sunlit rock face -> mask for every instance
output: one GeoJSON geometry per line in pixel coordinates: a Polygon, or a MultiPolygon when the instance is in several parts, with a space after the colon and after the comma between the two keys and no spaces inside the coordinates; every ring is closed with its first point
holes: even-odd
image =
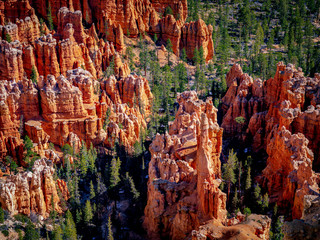
{"type": "Polygon", "coordinates": [[[217,110],[213,105],[210,99],[205,102],[198,99],[195,92],[185,92],[178,95],[177,100],[179,104],[179,108],[174,121],[170,124],[169,132],[164,135],[157,135],[150,146],[150,150],[152,157],[149,167],[148,196],[148,201],[145,211],[145,218],[144,223],[149,235],[153,239],[159,239],[162,237],[168,237],[172,239],[183,239],[194,229],[198,228],[204,221],[214,219],[218,222],[224,221],[226,217],[226,196],[219,188],[221,175],[220,162],[219,158],[222,146],[222,130],[217,123],[217,110]]]}

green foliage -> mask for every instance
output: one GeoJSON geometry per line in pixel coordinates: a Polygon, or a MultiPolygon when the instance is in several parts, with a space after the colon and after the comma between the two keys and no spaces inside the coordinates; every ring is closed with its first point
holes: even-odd
{"type": "Polygon", "coordinates": [[[25,234],[23,238],[23,240],[35,240],[40,239],[40,235],[38,231],[35,228],[34,224],[30,221],[29,220],[25,229],[25,234]]]}
{"type": "Polygon", "coordinates": [[[63,240],[63,232],[61,227],[59,226],[61,225],[55,225],[53,232],[53,240],[63,240]]]}
{"type": "Polygon", "coordinates": [[[251,178],[251,167],[249,166],[247,170],[247,173],[245,185],[245,190],[249,190],[251,187],[251,181],[252,183],[251,178]]]}
{"type": "Polygon", "coordinates": [[[30,156],[32,153],[31,149],[33,148],[33,143],[27,135],[26,135],[24,139],[24,150],[28,151],[27,152],[27,156],[30,156]]]}
{"type": "Polygon", "coordinates": [[[74,222],[73,217],[70,211],[68,210],[66,213],[65,223],[64,232],[63,230],[64,239],[73,240],[77,240],[77,233],[76,226],[74,222]]]}
{"type": "Polygon", "coordinates": [[[11,156],[6,156],[5,159],[6,164],[9,164],[10,166],[10,173],[14,172],[12,173],[17,174],[18,170],[17,171],[18,166],[16,162],[15,162],[11,156]]]}
{"type": "Polygon", "coordinates": [[[31,71],[30,78],[33,83],[37,83],[37,73],[34,65],[33,64],[31,71]]]}
{"type": "Polygon", "coordinates": [[[112,229],[112,224],[110,216],[108,217],[107,228],[107,240],[114,240],[112,229]]]}
{"type": "Polygon", "coordinates": [[[1,231],[4,236],[7,237],[9,236],[9,231],[7,230],[3,230],[1,231]]]}
{"type": "Polygon", "coordinates": [[[92,181],[90,181],[90,199],[96,198],[94,197],[96,196],[94,186],[92,181]]]}
{"type": "Polygon", "coordinates": [[[244,211],[243,212],[246,216],[251,215],[251,211],[250,208],[244,208],[244,211]]]}
{"type": "Polygon", "coordinates": [[[240,116],[239,116],[235,118],[235,121],[239,124],[241,125],[245,123],[246,119],[244,117],[240,116]]]}
{"type": "Polygon", "coordinates": [[[0,223],[2,223],[6,220],[5,219],[4,211],[1,206],[0,207],[0,223]]]}
{"type": "Polygon", "coordinates": [[[103,126],[103,128],[105,131],[110,122],[111,109],[109,107],[106,112],[105,120],[103,126]]]}
{"type": "Polygon", "coordinates": [[[11,34],[10,36],[7,32],[5,36],[6,37],[6,41],[9,43],[13,42],[12,41],[11,34]]]}
{"type": "Polygon", "coordinates": [[[64,155],[73,155],[73,151],[72,147],[68,144],[65,144],[61,149],[64,155]]]}
{"type": "Polygon", "coordinates": [[[51,9],[51,5],[49,2],[47,13],[47,18],[49,26],[49,29],[52,30],[53,30],[54,27],[53,22],[52,14],[51,9]]]}
{"type": "Polygon", "coordinates": [[[183,62],[187,62],[187,56],[185,48],[183,48],[181,52],[181,59],[183,62]]]}
{"type": "Polygon", "coordinates": [[[168,5],[165,9],[164,13],[164,17],[168,15],[173,15],[173,11],[171,7],[169,6],[168,5]]]}
{"type": "Polygon", "coordinates": [[[83,214],[83,219],[86,224],[89,224],[91,221],[93,217],[93,214],[91,205],[90,200],[87,200],[85,206],[83,214]]]}
{"type": "Polygon", "coordinates": [[[226,183],[227,183],[228,189],[228,197],[229,199],[231,184],[234,184],[236,181],[236,179],[234,171],[237,165],[238,160],[236,154],[232,148],[229,152],[229,154],[227,162],[223,164],[223,178],[226,183]]]}
{"type": "Polygon", "coordinates": [[[26,215],[20,214],[16,214],[15,216],[14,214],[14,219],[17,221],[19,221],[23,223],[27,223],[29,220],[29,219],[26,215]]]}
{"type": "Polygon", "coordinates": [[[118,157],[117,159],[115,158],[112,159],[110,169],[110,187],[113,188],[117,186],[119,184],[120,180],[120,174],[119,172],[121,164],[120,158],[118,157]]]}
{"type": "Polygon", "coordinates": [[[235,191],[234,196],[232,200],[232,205],[233,209],[237,209],[237,208],[239,205],[238,191],[236,187],[235,191]]]}
{"type": "Polygon", "coordinates": [[[136,188],[132,177],[130,176],[128,172],[126,172],[125,182],[126,182],[127,187],[131,194],[133,199],[136,200],[139,198],[140,194],[136,188]]]}

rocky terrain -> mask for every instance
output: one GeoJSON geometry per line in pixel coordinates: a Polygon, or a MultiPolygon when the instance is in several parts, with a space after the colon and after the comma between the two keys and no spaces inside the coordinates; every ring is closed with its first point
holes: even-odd
{"type": "Polygon", "coordinates": [[[37,227],[39,236],[29,238],[74,239],[80,238],[87,239],[282,239],[274,234],[284,234],[284,239],[317,239],[319,234],[320,132],[320,74],[316,73],[309,77],[296,65],[279,62],[274,76],[266,80],[250,77],[236,62],[225,77],[225,91],[214,89],[214,84],[224,85],[223,77],[217,78],[218,74],[225,74],[227,67],[216,65],[214,42],[220,57],[226,47],[214,37],[229,39],[223,33],[222,5],[216,10],[221,16],[218,29],[208,10],[194,18],[197,1],[177,0],[129,0],[125,1],[67,0],[0,0],[0,238],[18,238],[9,232],[23,230],[26,240],[29,235],[29,222],[18,222],[24,214],[37,227]],[[281,214],[285,221],[283,229],[275,224],[281,214]]]}
{"type": "Polygon", "coordinates": [[[292,212],[292,218],[297,219],[302,217],[304,196],[318,192],[319,177],[312,169],[318,170],[319,154],[317,131],[319,122],[318,118],[319,114],[318,95],[320,78],[317,73],[314,78],[305,77],[301,71],[290,64],[286,66],[280,61],[274,78],[264,81],[260,79],[253,80],[248,74],[243,73],[241,67],[237,64],[233,66],[227,76],[228,91],[222,101],[222,110],[225,114],[222,121],[222,125],[227,135],[238,138],[252,145],[253,151],[265,150],[268,155],[267,165],[262,174],[261,180],[262,185],[267,187],[271,202],[275,202],[280,206],[292,212]],[[236,122],[239,117],[243,118],[244,122],[236,122]]]}

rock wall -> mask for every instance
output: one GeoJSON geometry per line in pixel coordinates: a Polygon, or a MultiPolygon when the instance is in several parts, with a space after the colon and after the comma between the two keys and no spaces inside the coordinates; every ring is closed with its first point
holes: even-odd
{"type": "Polygon", "coordinates": [[[177,100],[179,104],[179,108],[174,121],[170,124],[169,132],[164,135],[157,135],[150,146],[150,150],[152,158],[149,164],[148,199],[147,205],[145,209],[145,217],[144,224],[148,232],[149,237],[153,239],[158,239],[166,237],[172,239],[184,239],[193,229],[197,229],[203,222],[208,220],[213,219],[220,223],[224,221],[226,217],[226,195],[218,188],[221,181],[220,156],[222,145],[222,130],[216,122],[217,112],[209,98],[205,103],[199,100],[195,92],[185,92],[178,95],[177,100]]]}
{"type": "Polygon", "coordinates": [[[237,63],[232,67],[226,78],[228,90],[222,101],[222,109],[223,115],[222,126],[227,137],[239,139],[245,144],[250,144],[253,151],[266,151],[269,156],[266,168],[263,173],[264,184],[268,189],[271,202],[276,202],[288,212],[292,210],[292,218],[301,218],[302,211],[303,196],[314,191],[318,191],[314,173],[312,169],[319,170],[320,163],[319,148],[319,107],[320,75],[316,73],[314,78],[305,77],[302,71],[291,64],[285,66],[281,61],[277,66],[276,76],[265,81],[258,79],[254,80],[242,71],[241,67],[237,63]],[[242,117],[244,122],[237,122],[237,117],[242,117]],[[312,167],[313,158],[314,162],[312,167]]]}
{"type": "Polygon", "coordinates": [[[54,208],[57,213],[61,213],[62,210],[60,202],[63,197],[66,201],[69,197],[69,194],[65,187],[65,182],[62,180],[55,181],[53,177],[54,169],[52,162],[45,158],[35,161],[32,172],[25,172],[7,176],[0,180],[0,202],[3,208],[13,215],[20,213],[22,214],[29,215],[33,212],[47,218],[52,210],[52,201],[54,204],[54,208]],[[61,194],[57,194],[60,190],[61,194]]]}

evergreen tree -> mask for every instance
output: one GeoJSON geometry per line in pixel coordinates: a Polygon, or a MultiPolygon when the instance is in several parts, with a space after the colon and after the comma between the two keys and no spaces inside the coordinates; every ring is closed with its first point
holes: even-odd
{"type": "Polygon", "coordinates": [[[0,204],[0,223],[3,223],[5,219],[4,216],[4,211],[1,206],[0,204]]]}
{"type": "Polygon", "coordinates": [[[119,156],[117,159],[115,158],[112,159],[110,169],[110,187],[113,188],[117,186],[120,181],[120,173],[119,173],[121,162],[119,156]]]}
{"type": "Polygon", "coordinates": [[[238,192],[237,187],[235,190],[234,198],[233,196],[232,202],[232,206],[234,210],[237,209],[239,203],[238,192]]]}
{"type": "Polygon", "coordinates": [[[76,224],[79,224],[81,222],[82,218],[82,211],[78,209],[76,211],[76,224]]]}
{"type": "Polygon", "coordinates": [[[193,61],[195,66],[199,64],[200,64],[200,57],[198,48],[195,48],[194,51],[193,61]]]}
{"type": "Polygon", "coordinates": [[[125,178],[126,184],[128,187],[133,199],[136,200],[139,198],[140,194],[136,188],[134,182],[132,178],[129,174],[130,173],[126,172],[126,176],[125,178]]]}
{"type": "Polygon", "coordinates": [[[82,144],[80,150],[80,169],[83,176],[86,176],[88,168],[88,154],[86,145],[84,141],[82,141],[82,144]]]}
{"type": "Polygon", "coordinates": [[[53,21],[51,9],[51,4],[49,3],[47,14],[47,18],[49,25],[49,29],[52,30],[53,30],[54,25],[53,27],[53,21]]]}
{"type": "Polygon", "coordinates": [[[29,220],[25,229],[25,234],[23,238],[23,240],[36,240],[40,239],[40,235],[38,231],[35,228],[34,224],[30,221],[29,220]]]}
{"type": "Polygon", "coordinates": [[[33,64],[31,71],[30,78],[33,83],[37,83],[37,73],[34,65],[33,64]]]}
{"type": "Polygon", "coordinates": [[[65,225],[64,232],[64,239],[73,240],[77,240],[77,233],[76,228],[71,212],[68,210],[66,213],[65,225]]]}
{"type": "Polygon", "coordinates": [[[63,240],[63,232],[60,226],[61,225],[55,225],[55,227],[53,231],[53,240],[63,240]]]}
{"type": "Polygon", "coordinates": [[[94,197],[96,196],[94,186],[92,181],[90,181],[90,199],[96,198],[94,197]]]}
{"type": "Polygon", "coordinates": [[[110,216],[108,217],[107,228],[107,235],[108,233],[107,237],[107,240],[114,240],[112,229],[112,224],[110,216]]]}
{"type": "Polygon", "coordinates": [[[187,56],[185,48],[183,48],[181,54],[181,59],[183,62],[187,62],[187,56]]]}
{"type": "Polygon", "coordinates": [[[6,37],[6,41],[9,43],[13,42],[12,41],[11,34],[10,36],[7,32],[5,36],[6,37]]]}
{"type": "Polygon", "coordinates": [[[91,221],[93,217],[93,214],[91,204],[89,200],[87,200],[85,206],[83,215],[83,219],[86,224],[89,224],[91,221]]]}
{"type": "Polygon", "coordinates": [[[227,162],[223,164],[223,177],[226,183],[228,188],[227,196],[228,200],[230,195],[231,184],[234,184],[236,181],[236,179],[234,171],[237,164],[237,159],[236,152],[235,154],[232,148],[229,152],[229,154],[227,162]]]}
{"type": "Polygon", "coordinates": [[[245,186],[245,190],[247,190],[248,191],[251,187],[251,168],[249,165],[247,172],[246,181],[245,186]]]}
{"type": "Polygon", "coordinates": [[[173,48],[173,46],[170,39],[168,37],[167,43],[166,41],[166,46],[168,53],[167,57],[168,55],[168,65],[170,65],[170,58],[171,54],[173,51],[172,46],[173,48]]]}
{"type": "Polygon", "coordinates": [[[263,206],[262,204],[263,209],[267,209],[269,206],[269,200],[268,193],[266,193],[263,198],[263,206]]]}

